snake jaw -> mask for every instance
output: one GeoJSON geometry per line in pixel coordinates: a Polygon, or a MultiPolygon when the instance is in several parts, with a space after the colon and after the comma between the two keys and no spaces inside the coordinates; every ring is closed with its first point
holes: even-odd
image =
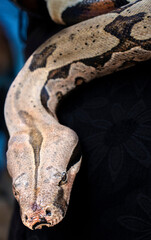
{"type": "Polygon", "coordinates": [[[22,221],[24,225],[32,230],[42,229],[43,226],[48,227],[52,227],[60,222],[63,218],[63,217],[59,211],[53,206],[50,208],[52,209],[51,214],[52,215],[48,216],[47,211],[47,209],[38,207],[40,208],[35,211],[36,212],[31,212],[27,215],[28,214],[22,214],[22,221]]]}
{"type": "Polygon", "coordinates": [[[44,196],[44,192],[42,192],[39,196],[43,197],[43,199],[48,199],[48,197],[46,198],[47,194],[51,195],[50,196],[49,202],[45,201],[40,198],[37,199],[37,202],[30,204],[29,208],[24,209],[24,208],[21,203],[21,198],[20,201],[20,206],[22,206],[21,217],[22,217],[22,221],[24,225],[32,230],[34,230],[41,229],[43,226],[48,227],[52,227],[60,222],[65,216],[68,208],[70,197],[70,195],[74,181],[76,175],[79,170],[81,163],[81,158],[77,163],[68,170],[67,182],[63,185],[53,188],[56,191],[52,191],[45,193],[45,198],[44,196]]]}
{"type": "MultiPolygon", "coordinates": [[[[24,225],[32,230],[40,229],[44,226],[49,227],[51,227],[59,223],[64,217],[66,213],[68,205],[65,199],[64,198],[64,192],[62,188],[59,188],[58,191],[53,192],[49,199],[48,200],[47,193],[46,193],[44,197],[44,201],[42,198],[37,198],[36,202],[31,203],[28,205],[22,201],[22,198],[19,199],[19,202],[21,211],[21,215],[22,221],[24,225]]],[[[49,194],[52,191],[50,190],[49,194]]]]}

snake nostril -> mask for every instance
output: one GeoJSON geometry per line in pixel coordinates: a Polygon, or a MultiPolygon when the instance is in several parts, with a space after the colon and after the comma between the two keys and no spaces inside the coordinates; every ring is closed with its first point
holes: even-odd
{"type": "Polygon", "coordinates": [[[46,209],[46,214],[47,216],[51,216],[51,212],[49,208],[46,209]]]}
{"type": "Polygon", "coordinates": [[[28,219],[28,216],[26,214],[25,216],[25,221],[29,220],[28,219]]]}

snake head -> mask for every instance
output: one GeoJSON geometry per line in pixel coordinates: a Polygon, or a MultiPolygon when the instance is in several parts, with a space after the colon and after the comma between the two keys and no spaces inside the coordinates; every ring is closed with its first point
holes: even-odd
{"type": "MultiPolygon", "coordinates": [[[[7,153],[8,169],[13,181],[13,193],[20,206],[20,211],[23,224],[33,230],[40,229],[44,226],[50,227],[55,225],[63,219],[66,213],[69,204],[70,196],[74,180],[81,164],[81,154],[78,137],[72,130],[62,126],[60,126],[53,131],[51,128],[51,135],[48,130],[44,135],[40,148],[34,146],[35,148],[35,153],[29,133],[23,132],[17,133],[10,139],[7,153]]],[[[39,135],[35,133],[37,137],[39,135]]]]}

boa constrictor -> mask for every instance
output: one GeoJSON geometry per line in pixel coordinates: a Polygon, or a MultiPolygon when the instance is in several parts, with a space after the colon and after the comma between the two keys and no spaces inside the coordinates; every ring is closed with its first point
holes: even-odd
{"type": "Polygon", "coordinates": [[[61,221],[65,215],[69,202],[70,194],[75,177],[80,168],[81,160],[81,156],[78,137],[75,132],[68,128],[59,124],[56,114],[56,106],[61,98],[78,85],[128,67],[138,62],[147,60],[151,58],[151,0],[136,0],[136,1],[114,11],[91,19],[65,29],[49,39],[35,51],[27,61],[22,69],[12,84],[8,93],[5,106],[5,117],[10,136],[7,155],[8,169],[13,182],[13,193],[20,205],[21,215],[23,223],[31,229],[39,229],[44,225],[49,227],[54,225],[61,221]]]}
{"type": "Polygon", "coordinates": [[[48,10],[51,17],[56,23],[69,25],[86,20],[93,17],[109,12],[114,9],[118,8],[129,3],[134,2],[134,0],[44,0],[46,1],[48,10]]]}

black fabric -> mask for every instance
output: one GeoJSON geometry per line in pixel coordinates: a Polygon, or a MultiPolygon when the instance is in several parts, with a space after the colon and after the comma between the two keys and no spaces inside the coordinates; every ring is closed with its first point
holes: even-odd
{"type": "Polygon", "coordinates": [[[29,24],[27,34],[27,41],[25,51],[25,58],[27,59],[43,42],[56,33],[64,28],[64,26],[60,25],[58,25],[51,20],[49,14],[48,16],[48,12],[45,16],[45,17],[36,16],[31,13],[28,14],[29,18],[29,24]]]}
{"type": "Polygon", "coordinates": [[[83,155],[83,160],[81,169],[75,181],[67,214],[63,221],[53,228],[44,228],[41,230],[32,231],[27,228],[21,223],[18,204],[16,203],[11,225],[10,228],[9,240],[65,240],[83,239],[96,240],[151,240],[151,74],[150,69],[151,65],[151,61],[147,62],[138,64],[137,66],[93,81],[80,87],[63,100],[58,109],[58,116],[61,123],[75,130],[80,139],[83,155]]]}

